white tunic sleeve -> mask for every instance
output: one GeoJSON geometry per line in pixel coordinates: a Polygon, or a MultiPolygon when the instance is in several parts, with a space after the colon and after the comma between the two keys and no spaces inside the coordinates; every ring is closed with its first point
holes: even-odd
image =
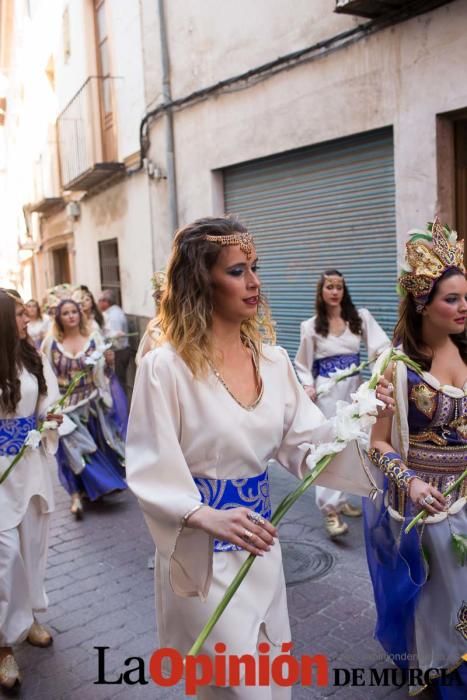
{"type": "Polygon", "coordinates": [[[312,375],[312,368],[314,359],[315,349],[314,317],[301,323],[301,333],[300,344],[295,359],[295,365],[298,377],[304,386],[314,386],[314,379],[312,375]]]}
{"type": "Polygon", "coordinates": [[[332,440],[333,432],[332,424],[328,422],[316,404],[311,401],[298,381],[287,353],[284,349],[278,348],[284,355],[284,378],[286,385],[283,440],[275,456],[276,460],[300,479],[307,474],[307,458],[313,445],[322,442],[332,440]]]}
{"type": "Polygon", "coordinates": [[[143,357],[137,372],[129,420],[126,454],[126,470],[128,484],[138,498],[159,555],[169,561],[170,581],[175,593],[183,597],[196,596],[205,598],[211,581],[213,541],[211,537],[203,531],[182,526],[182,518],[200,502],[201,498],[181,449],[180,438],[183,407],[179,405],[173,357],[158,349],[143,357]]]}
{"type": "MultiPolygon", "coordinates": [[[[316,405],[308,397],[296,378],[286,350],[280,349],[286,358],[287,366],[287,385],[283,440],[274,458],[299,478],[304,478],[314,465],[314,460],[309,456],[312,446],[335,441],[335,429],[332,421],[327,420],[316,405]]],[[[343,451],[335,455],[330,463],[314,483],[318,485],[345,491],[357,495],[368,496],[374,488],[374,483],[368,478],[359,455],[356,441],[351,441],[343,451]]]]}
{"type": "Polygon", "coordinates": [[[373,362],[390,344],[390,340],[384,331],[368,310],[364,308],[361,308],[358,313],[362,321],[362,336],[367,348],[368,356],[373,362]]]}

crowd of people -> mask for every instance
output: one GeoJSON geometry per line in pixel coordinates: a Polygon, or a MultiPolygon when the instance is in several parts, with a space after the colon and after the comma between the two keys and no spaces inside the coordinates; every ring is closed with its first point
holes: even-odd
{"type": "MultiPolygon", "coordinates": [[[[403,297],[394,336],[391,341],[367,309],[356,309],[342,272],[328,268],[318,280],[315,316],[303,322],[295,364],[275,341],[274,323],[258,277],[258,256],[252,236],[240,221],[232,217],[200,219],[177,231],[166,272],[153,276],[155,315],[141,341],[136,360],[138,366],[127,433],[126,374],[131,355],[125,316],[110,289],[103,292],[97,304],[87,286],[50,290],[45,318],[34,299],[24,304],[14,290],[0,290],[0,473],[14,461],[25,437],[45,419],[41,448],[27,451],[0,489],[0,686],[12,687],[21,680],[12,647],[25,639],[42,647],[52,643],[51,635],[34,617],[47,606],[44,590],[48,519],[54,503],[51,469],[57,463],[60,482],[71,496],[71,514],[81,519],[84,499],[96,500],[129,487],[136,494],[156,548],[156,603],[160,645],[187,653],[249,553],[258,559],[201,650],[212,657],[217,643],[226,644],[230,654],[258,654],[258,644],[269,642],[271,662],[291,637],[278,529],[271,522],[268,464],[273,459],[300,479],[307,475],[315,445],[334,439],[336,402],[350,399],[361,382],[360,348],[363,342],[371,364],[391,345],[401,347],[413,366],[394,360],[379,381],[376,394],[383,402],[371,432],[367,466],[355,459],[356,451],[344,450],[333,459],[333,482],[317,479],[316,500],[330,538],[344,536],[349,529],[342,516],[359,517],[363,511],[348,500],[350,459],[355,475],[370,464],[378,486],[376,499],[364,499],[364,521],[369,572],[374,588],[377,613],[376,636],[391,657],[419,669],[437,668],[456,680],[450,687],[434,678],[429,688],[440,698],[458,698],[467,684],[463,657],[467,640],[466,570],[450,541],[465,542],[467,531],[465,466],[467,459],[467,285],[461,250],[452,232],[437,222],[410,240],[399,284],[403,297]],[[408,522],[423,509],[428,513],[421,526],[404,533],[408,522]],[[346,373],[340,382],[328,382],[338,371],[346,373]]],[[[266,687],[202,687],[199,698],[290,698],[290,688],[272,684],[266,687]]]]}

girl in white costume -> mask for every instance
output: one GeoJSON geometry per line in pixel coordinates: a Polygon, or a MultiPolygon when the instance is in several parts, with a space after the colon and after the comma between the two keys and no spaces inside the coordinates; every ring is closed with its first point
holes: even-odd
{"type": "Polygon", "coordinates": [[[28,328],[28,335],[31,339],[36,349],[39,349],[48,329],[48,324],[47,320],[43,318],[39,303],[34,299],[30,299],[25,305],[26,313],[29,319],[28,328]]]}
{"type": "MultiPolygon", "coordinates": [[[[48,646],[52,641],[50,634],[35,620],[35,613],[46,610],[48,602],[44,587],[48,537],[49,515],[54,508],[53,485],[54,460],[51,456],[57,446],[57,431],[45,431],[43,440],[47,445],[47,450],[42,446],[27,451],[0,486],[0,687],[12,688],[21,681],[20,673],[11,647],[26,639],[35,646],[48,646]]],[[[27,335],[28,318],[21,300],[9,291],[0,290],[0,475],[5,472],[18,452],[29,431],[37,428],[37,422],[46,417],[47,411],[59,398],[57,381],[48,362],[31,345],[27,335]]],[[[48,414],[47,418],[61,423],[61,417],[48,414]]]]}
{"type": "MultiPolygon", "coordinates": [[[[180,229],[175,239],[159,316],[163,344],[143,357],[136,378],[131,409],[127,445],[127,476],[129,485],[137,495],[156,546],[156,603],[160,644],[186,654],[249,552],[258,558],[201,651],[213,657],[215,643],[224,642],[230,655],[255,654],[259,640],[271,644],[270,659],[281,653],[281,644],[291,640],[280,546],[276,528],[269,523],[270,506],[267,462],[274,458],[299,478],[307,471],[307,457],[316,429],[324,440],[328,429],[325,419],[300,386],[286,352],[281,347],[262,345],[260,332],[271,328],[268,311],[261,297],[255,247],[243,224],[233,219],[206,218],[180,229]]],[[[199,690],[199,698],[289,699],[290,688],[273,685],[269,687],[205,687],[199,690]]]]}
{"type": "MultiPolygon", "coordinates": [[[[317,286],[316,299],[316,315],[301,323],[301,339],[299,348],[295,358],[295,365],[298,376],[308,396],[315,402],[326,417],[330,418],[336,414],[336,401],[351,401],[350,395],[356,391],[361,381],[361,377],[358,373],[334,385],[329,392],[320,397],[317,392],[334,370],[347,370],[352,365],[360,365],[360,351],[361,341],[366,344],[369,359],[375,359],[389,344],[389,339],[368,310],[364,308],[357,310],[353,304],[342,274],[338,270],[330,269],[322,274],[317,286]]],[[[341,514],[353,517],[361,515],[361,510],[347,502],[346,494],[340,491],[316,485],[316,502],[325,519],[325,527],[331,538],[344,534],[348,531],[348,525],[340,519],[341,514]]]]}

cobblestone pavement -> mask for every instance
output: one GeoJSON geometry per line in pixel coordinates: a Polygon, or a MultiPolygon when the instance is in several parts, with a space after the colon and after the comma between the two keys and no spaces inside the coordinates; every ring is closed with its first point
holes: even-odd
{"type": "MultiPolygon", "coordinates": [[[[23,644],[16,652],[25,679],[18,696],[27,700],[98,700],[147,698],[168,700],[185,698],[182,687],[161,689],[150,681],[148,685],[94,685],[97,675],[97,653],[94,646],[106,646],[106,678],[114,681],[120,673],[134,667],[134,662],[125,667],[125,658],[133,656],[143,657],[146,663],[156,646],[153,589],[153,572],[148,567],[148,559],[153,553],[153,547],[137,503],[130,493],[118,494],[99,504],[87,504],[84,521],[76,522],[70,517],[68,496],[57,486],[57,508],[52,520],[47,581],[50,609],[40,618],[54,633],[54,646],[44,650],[23,644]]],[[[323,531],[320,514],[314,505],[314,495],[311,491],[297,503],[282,526],[280,533],[284,556],[295,654],[323,653],[329,657],[331,667],[347,668],[391,668],[372,636],[374,624],[374,605],[365,560],[361,519],[349,519],[350,533],[338,543],[329,541],[323,531]]],[[[352,687],[304,688],[296,686],[293,691],[293,699],[337,697],[352,700],[407,697],[406,690],[393,687],[352,687]]],[[[272,491],[275,504],[297,482],[283,470],[272,468],[272,491]]]]}

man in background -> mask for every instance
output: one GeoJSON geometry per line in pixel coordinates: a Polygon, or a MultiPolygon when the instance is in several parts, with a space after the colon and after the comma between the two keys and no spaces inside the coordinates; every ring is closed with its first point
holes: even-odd
{"type": "Polygon", "coordinates": [[[127,371],[131,356],[131,352],[128,342],[128,325],[126,317],[121,307],[117,305],[115,292],[110,289],[106,289],[101,294],[98,301],[98,305],[104,316],[105,321],[106,335],[112,342],[112,346],[115,354],[115,373],[122,387],[126,390],[126,379],[127,371]]]}

